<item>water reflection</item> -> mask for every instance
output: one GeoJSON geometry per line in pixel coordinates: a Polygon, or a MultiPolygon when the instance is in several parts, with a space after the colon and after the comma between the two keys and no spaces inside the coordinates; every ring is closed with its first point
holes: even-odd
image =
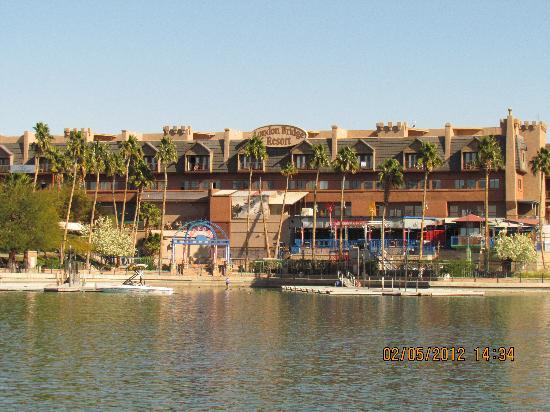
{"type": "Polygon", "coordinates": [[[458,409],[471,408],[544,409],[549,403],[547,392],[550,384],[550,294],[516,294],[507,296],[415,298],[393,297],[338,297],[292,294],[269,290],[186,288],[171,296],[133,296],[97,294],[0,293],[0,408],[51,408],[210,408],[249,409],[405,408],[458,409]],[[465,346],[467,361],[462,363],[412,362],[382,362],[383,346],[415,346],[465,346]],[[516,346],[516,362],[474,362],[473,350],[476,346],[516,346]]]}

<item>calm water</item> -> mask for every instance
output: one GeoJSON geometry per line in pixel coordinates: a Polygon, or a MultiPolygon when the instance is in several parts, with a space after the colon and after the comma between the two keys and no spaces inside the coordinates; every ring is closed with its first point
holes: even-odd
{"type": "Polygon", "coordinates": [[[270,290],[181,289],[173,296],[133,296],[97,294],[0,293],[0,409],[95,409],[112,407],[122,409],[344,409],[536,409],[550,409],[550,294],[511,294],[506,296],[438,298],[368,297],[337,297],[290,294],[270,290]],[[467,347],[466,362],[383,362],[383,346],[416,345],[460,345],[467,347]],[[515,346],[515,362],[475,362],[473,348],[478,346],[515,346]]]}

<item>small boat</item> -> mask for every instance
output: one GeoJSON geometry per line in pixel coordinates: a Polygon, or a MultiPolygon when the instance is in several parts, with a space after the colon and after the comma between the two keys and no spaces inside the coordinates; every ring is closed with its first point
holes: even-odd
{"type": "Polygon", "coordinates": [[[120,285],[104,287],[98,289],[102,292],[111,293],[125,293],[148,294],[161,294],[166,295],[173,294],[173,288],[156,286],[145,285],[143,278],[143,271],[147,266],[143,264],[137,264],[132,267],[134,271],[133,275],[130,277],[120,285]]]}

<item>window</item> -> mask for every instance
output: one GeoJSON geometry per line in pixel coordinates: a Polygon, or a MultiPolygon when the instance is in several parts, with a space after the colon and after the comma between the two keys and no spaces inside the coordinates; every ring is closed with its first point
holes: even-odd
{"type": "MultiPolygon", "coordinates": [[[[345,202],[344,205],[344,216],[348,217],[352,215],[352,211],[351,202],[345,202]]],[[[332,216],[336,218],[340,217],[340,204],[338,201],[338,204],[334,206],[333,214],[332,216]]]]}
{"type": "Polygon", "coordinates": [[[244,180],[234,180],[232,183],[232,188],[235,190],[240,190],[247,189],[248,187],[248,182],[244,180]]]}
{"type": "Polygon", "coordinates": [[[469,189],[475,189],[476,187],[476,180],[474,179],[470,179],[466,180],[466,188],[469,189]]]}
{"type": "Polygon", "coordinates": [[[289,183],[289,188],[292,189],[300,189],[302,190],[307,188],[307,185],[308,181],[302,180],[291,180],[289,183]]]}
{"type": "Polygon", "coordinates": [[[186,171],[209,171],[209,162],[210,156],[206,155],[188,155],[187,158],[187,166],[186,171]]]}
{"type": "Polygon", "coordinates": [[[418,157],[417,153],[408,153],[406,154],[405,155],[405,168],[409,169],[413,169],[417,167],[417,159],[418,157]]]}
{"type": "Polygon", "coordinates": [[[370,180],[368,180],[363,182],[363,188],[366,190],[373,190],[375,185],[374,186],[374,181],[370,180]]]}
{"type": "Polygon", "coordinates": [[[213,180],[212,182],[211,180],[212,186],[212,188],[215,189],[221,189],[221,181],[219,180],[213,180]]]}
{"type": "Polygon", "coordinates": [[[148,156],[144,156],[144,160],[150,170],[155,171],[157,170],[157,160],[154,156],[150,156],[146,155],[148,156]]]}
{"type": "Polygon", "coordinates": [[[475,152],[465,152],[462,154],[463,158],[463,168],[466,169],[471,169],[476,168],[477,153],[475,152]]]}
{"type": "Polygon", "coordinates": [[[294,163],[297,169],[308,169],[309,167],[309,156],[302,154],[298,155],[294,155],[294,163]]]}
{"type": "Polygon", "coordinates": [[[111,182],[106,181],[102,181],[101,180],[99,189],[102,190],[110,190],[111,188],[111,182]]]}
{"type": "Polygon", "coordinates": [[[344,184],[344,189],[349,190],[356,190],[361,188],[361,182],[358,180],[346,180],[344,184]]]}
{"type": "Polygon", "coordinates": [[[361,169],[373,169],[372,154],[358,154],[357,156],[359,164],[361,169]]]}
{"type": "Polygon", "coordinates": [[[442,188],[441,184],[441,180],[431,180],[431,186],[432,190],[437,190],[442,188]]]}
{"type": "Polygon", "coordinates": [[[323,180],[319,181],[319,187],[317,187],[321,190],[328,190],[328,181],[324,181],[323,180]]]}
{"type": "Polygon", "coordinates": [[[152,187],[153,189],[158,190],[163,190],[164,188],[164,181],[155,181],[152,187]]]}
{"type": "Polygon", "coordinates": [[[420,184],[419,180],[413,179],[407,179],[405,183],[405,187],[408,189],[415,189],[419,188],[419,184],[420,184]]]}
{"type": "Polygon", "coordinates": [[[521,190],[522,188],[522,179],[518,179],[518,189],[521,190]]]}
{"type": "Polygon", "coordinates": [[[249,170],[247,169],[251,168],[254,170],[262,170],[263,168],[263,163],[262,161],[255,158],[250,158],[246,156],[242,155],[240,156],[239,157],[239,169],[242,170],[249,170]]]}
{"type": "MultiPolygon", "coordinates": [[[[484,216],[484,204],[481,202],[472,203],[468,202],[460,202],[456,203],[448,203],[448,211],[449,217],[460,217],[465,216],[469,214],[474,214],[478,216],[484,216]]],[[[489,217],[497,217],[497,211],[496,204],[489,203],[489,217]]]]}
{"type": "Polygon", "coordinates": [[[383,190],[383,184],[378,180],[376,180],[376,187],[375,185],[376,190],[383,190]]]}
{"type": "Polygon", "coordinates": [[[490,179],[489,182],[489,188],[492,189],[498,189],[499,187],[499,179],[497,178],[493,179],[490,179]]]}
{"type": "Polygon", "coordinates": [[[262,183],[262,189],[265,190],[273,190],[274,186],[274,182],[272,181],[267,180],[263,180],[262,183]]]}
{"type": "Polygon", "coordinates": [[[9,158],[0,158],[0,165],[3,166],[9,165],[9,158]]]}
{"type": "Polygon", "coordinates": [[[449,205],[449,216],[452,217],[457,217],[459,212],[458,205],[449,205]]]}
{"type": "Polygon", "coordinates": [[[196,180],[191,180],[193,181],[184,181],[184,183],[182,189],[185,190],[196,190],[200,188],[200,182],[196,180]]]}
{"type": "Polygon", "coordinates": [[[455,182],[455,189],[463,189],[465,185],[465,183],[464,179],[456,179],[455,182]]]}

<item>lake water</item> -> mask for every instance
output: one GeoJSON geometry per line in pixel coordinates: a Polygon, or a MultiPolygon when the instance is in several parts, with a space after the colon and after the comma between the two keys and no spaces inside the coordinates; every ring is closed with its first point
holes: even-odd
{"type": "Polygon", "coordinates": [[[447,409],[538,410],[550,408],[550,294],[525,293],[480,297],[336,297],[284,293],[274,290],[187,288],[171,296],[130,296],[95,293],[78,294],[0,293],[0,409],[205,409],[447,409]],[[385,346],[461,346],[466,347],[465,362],[384,362],[382,353],[385,346]],[[515,361],[475,361],[474,350],[478,346],[515,346],[515,361]]]}

